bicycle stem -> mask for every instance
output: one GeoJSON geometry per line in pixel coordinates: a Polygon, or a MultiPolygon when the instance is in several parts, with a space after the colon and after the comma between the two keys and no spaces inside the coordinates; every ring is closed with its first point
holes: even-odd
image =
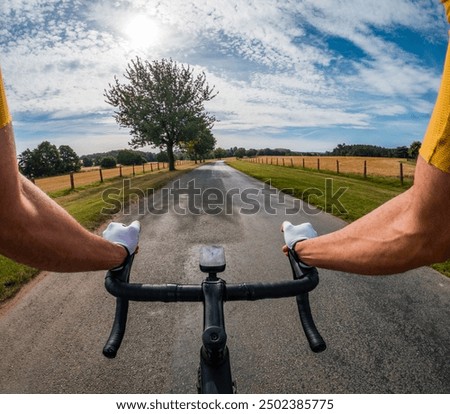
{"type": "Polygon", "coordinates": [[[225,330],[223,303],[225,288],[225,282],[220,279],[207,278],[202,284],[202,288],[204,295],[204,329],[202,337],[203,345],[202,351],[210,364],[215,364],[219,363],[223,360],[227,337],[225,330]]]}
{"type": "Polygon", "coordinates": [[[233,393],[233,387],[229,352],[226,343],[227,338],[225,327],[223,306],[224,296],[226,285],[224,281],[210,274],[202,283],[202,287],[204,298],[204,330],[202,336],[203,345],[200,352],[199,382],[200,380],[199,389],[204,393],[233,393]]]}

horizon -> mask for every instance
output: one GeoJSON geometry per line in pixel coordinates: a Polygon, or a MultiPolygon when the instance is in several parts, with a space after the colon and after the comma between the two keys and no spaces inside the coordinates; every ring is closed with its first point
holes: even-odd
{"type": "MultiPolygon", "coordinates": [[[[104,102],[103,93],[116,74],[120,80],[129,61],[136,56],[149,60],[171,58],[196,70],[205,72],[208,84],[215,85],[220,94],[205,106],[219,120],[213,129],[218,147],[271,148],[284,148],[299,152],[330,152],[338,143],[372,145],[394,148],[422,140],[437,96],[448,40],[448,28],[443,8],[438,1],[381,0],[373,3],[360,0],[346,0],[333,7],[326,7],[331,3],[306,0],[281,4],[272,0],[226,2],[166,0],[159,1],[119,0],[112,4],[99,0],[84,4],[80,1],[9,0],[0,5],[0,37],[1,65],[10,109],[12,113],[18,154],[47,140],[56,145],[69,145],[79,154],[106,152],[114,148],[128,148],[129,132],[115,124],[112,107],[104,102]]],[[[150,152],[159,151],[148,146],[139,150],[150,152]]]]}

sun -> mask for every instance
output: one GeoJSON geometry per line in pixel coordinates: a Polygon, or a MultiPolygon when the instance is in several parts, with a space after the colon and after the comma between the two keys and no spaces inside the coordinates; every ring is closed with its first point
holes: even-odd
{"type": "Polygon", "coordinates": [[[144,49],[155,45],[159,43],[161,35],[161,30],[159,24],[154,20],[142,15],[137,15],[128,20],[124,28],[124,33],[132,46],[137,49],[144,49]]]}

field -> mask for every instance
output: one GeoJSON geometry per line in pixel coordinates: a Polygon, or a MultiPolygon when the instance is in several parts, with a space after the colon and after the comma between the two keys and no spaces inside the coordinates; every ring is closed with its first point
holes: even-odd
{"type": "MultiPolygon", "coordinates": [[[[108,169],[100,169],[97,167],[89,168],[73,174],[73,182],[74,188],[81,187],[106,180],[122,176],[127,177],[135,175],[139,175],[150,172],[166,170],[168,169],[168,163],[158,163],[154,162],[138,166],[125,166],[108,169]]],[[[68,174],[60,176],[36,179],[35,183],[39,188],[48,193],[52,193],[63,190],[72,188],[71,176],[68,174]]],[[[192,164],[194,162],[188,161],[177,161],[177,166],[192,164]]]]}
{"type": "Polygon", "coordinates": [[[404,178],[413,178],[415,169],[415,162],[404,159],[396,158],[362,157],[339,157],[317,156],[272,157],[268,156],[262,156],[248,160],[256,163],[283,166],[297,167],[325,171],[329,171],[338,173],[380,176],[387,177],[400,177],[400,167],[404,178]]]}

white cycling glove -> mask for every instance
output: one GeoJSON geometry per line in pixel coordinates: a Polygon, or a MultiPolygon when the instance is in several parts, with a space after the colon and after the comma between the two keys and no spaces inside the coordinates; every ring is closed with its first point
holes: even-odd
{"type": "Polygon", "coordinates": [[[136,250],[139,242],[140,224],[137,220],[127,226],[124,224],[115,222],[111,222],[108,226],[103,233],[103,237],[107,240],[116,244],[123,245],[131,256],[136,250]]]}
{"type": "Polygon", "coordinates": [[[298,225],[294,226],[291,222],[286,221],[282,223],[282,228],[285,242],[289,249],[293,249],[296,242],[306,240],[312,238],[317,237],[317,233],[310,223],[305,223],[298,225]]]}

